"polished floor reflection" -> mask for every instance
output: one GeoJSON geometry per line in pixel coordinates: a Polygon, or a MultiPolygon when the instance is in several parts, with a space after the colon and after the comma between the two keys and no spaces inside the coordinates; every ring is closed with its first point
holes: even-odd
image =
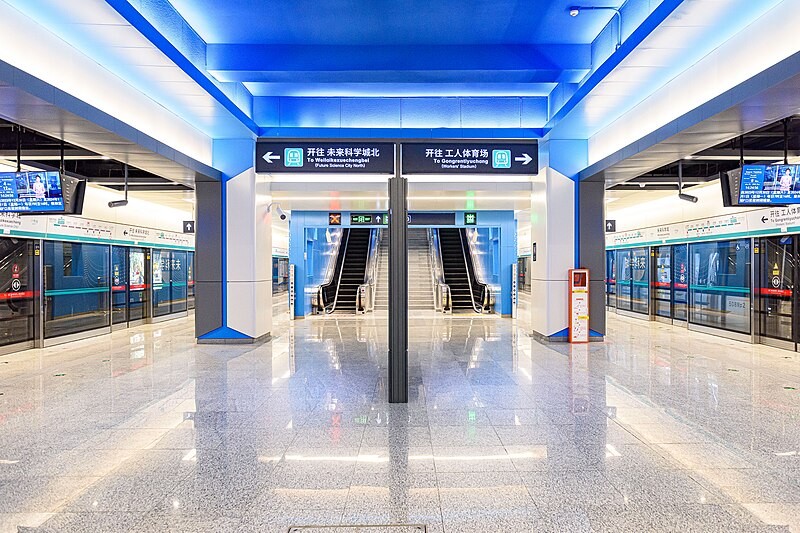
{"type": "Polygon", "coordinates": [[[430,532],[539,531],[800,531],[800,358],[791,352],[729,341],[662,325],[611,316],[608,342],[589,346],[541,345],[519,332],[510,319],[414,315],[410,324],[410,404],[401,407],[386,402],[386,321],[380,317],[277,320],[273,342],[258,346],[195,346],[190,319],[118,332],[104,337],[0,358],[0,532],[80,531],[285,532],[291,525],[426,524],[430,532]]]}

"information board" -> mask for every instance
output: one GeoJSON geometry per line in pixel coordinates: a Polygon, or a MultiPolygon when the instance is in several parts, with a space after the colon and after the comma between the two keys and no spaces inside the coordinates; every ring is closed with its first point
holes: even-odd
{"type": "Polygon", "coordinates": [[[256,173],[293,173],[394,174],[395,158],[394,143],[378,142],[331,142],[326,140],[316,141],[303,140],[275,142],[269,141],[256,141],[256,173]]]}
{"type": "Polygon", "coordinates": [[[731,193],[735,194],[738,188],[738,205],[745,206],[768,206],[796,204],[800,203],[800,165],[746,165],[742,168],[740,176],[737,172],[733,176],[734,184],[728,183],[731,188],[731,193]]]}
{"type": "Polygon", "coordinates": [[[569,339],[570,343],[589,343],[589,269],[571,269],[569,272],[569,339]]]}
{"type": "Polygon", "coordinates": [[[538,142],[514,143],[489,143],[478,141],[449,141],[447,142],[415,142],[402,144],[402,174],[457,174],[537,175],[538,171],[538,142]]]}
{"type": "Polygon", "coordinates": [[[59,213],[65,210],[61,176],[59,172],[41,172],[0,173],[0,212],[13,213],[59,213]]]}

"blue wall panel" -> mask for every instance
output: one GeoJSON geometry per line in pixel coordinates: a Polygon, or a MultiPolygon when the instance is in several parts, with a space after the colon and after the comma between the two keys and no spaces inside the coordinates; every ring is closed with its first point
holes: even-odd
{"type": "MultiPolygon", "coordinates": [[[[452,97],[430,98],[329,98],[295,97],[256,97],[253,105],[254,119],[262,129],[261,135],[290,136],[289,129],[303,128],[295,135],[308,138],[321,135],[336,137],[358,137],[362,135],[356,130],[395,129],[399,132],[394,135],[384,132],[383,137],[410,137],[408,130],[448,131],[446,136],[451,138],[474,137],[474,132],[461,134],[460,130],[479,130],[479,137],[489,138],[497,137],[486,130],[517,130],[521,128],[538,129],[543,127],[548,119],[548,99],[544,97],[486,97],[460,98],[452,97]],[[320,135],[313,131],[320,130],[340,129],[344,132],[336,135],[324,130],[320,135]],[[263,132],[273,128],[281,128],[286,130],[280,133],[263,132]]],[[[417,137],[445,137],[424,132],[417,137]]],[[[376,136],[368,133],[364,136],[376,136]]]]}
{"type": "Polygon", "coordinates": [[[324,128],[334,128],[341,127],[341,98],[280,98],[280,126],[285,127],[324,128]]]}
{"type": "Polygon", "coordinates": [[[366,127],[387,128],[400,128],[402,124],[402,108],[400,99],[392,98],[343,98],[341,102],[341,127],[348,128],[362,128],[366,127]]]}
{"type": "Polygon", "coordinates": [[[460,103],[459,98],[402,98],[402,127],[407,128],[461,128],[460,103]]]}
{"type": "Polygon", "coordinates": [[[464,128],[481,128],[485,127],[516,128],[521,126],[521,109],[522,105],[521,98],[461,98],[461,123],[464,128]]]}
{"type": "Polygon", "coordinates": [[[522,106],[520,124],[523,127],[528,127],[541,128],[548,122],[548,98],[522,98],[522,106]]]}
{"type": "Polygon", "coordinates": [[[253,120],[261,127],[276,127],[280,126],[280,98],[276,97],[260,97],[253,100],[253,120]]]}

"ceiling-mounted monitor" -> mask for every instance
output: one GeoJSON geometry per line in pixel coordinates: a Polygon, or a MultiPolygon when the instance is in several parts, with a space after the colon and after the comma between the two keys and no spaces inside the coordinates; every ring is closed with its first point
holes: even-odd
{"type": "Polygon", "coordinates": [[[800,204],[800,165],[745,165],[741,170],[738,182],[738,189],[737,204],[741,206],[774,206],[800,204]]]}
{"type": "Polygon", "coordinates": [[[745,165],[744,167],[730,171],[721,178],[724,206],[729,207],[733,206],[756,207],[782,206],[800,204],[800,165],[745,165]]]}
{"type": "Polygon", "coordinates": [[[56,214],[81,214],[85,192],[85,182],[79,179],[63,175],[59,172],[49,171],[28,171],[30,172],[0,173],[0,213],[14,213],[27,215],[56,214]]]}

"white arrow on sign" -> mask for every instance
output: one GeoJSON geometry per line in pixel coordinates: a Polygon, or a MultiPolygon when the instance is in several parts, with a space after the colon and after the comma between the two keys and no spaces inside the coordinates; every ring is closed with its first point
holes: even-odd
{"type": "Polygon", "coordinates": [[[524,165],[527,165],[534,159],[526,153],[523,153],[522,157],[517,157],[516,156],[515,161],[520,162],[524,165]]]}
{"type": "Polygon", "coordinates": [[[187,223],[186,226],[186,231],[192,231],[192,225],[191,223],[187,223]]]}
{"type": "Polygon", "coordinates": [[[264,160],[268,163],[275,163],[273,162],[282,158],[278,155],[273,154],[271,151],[266,153],[263,157],[264,160]]]}

